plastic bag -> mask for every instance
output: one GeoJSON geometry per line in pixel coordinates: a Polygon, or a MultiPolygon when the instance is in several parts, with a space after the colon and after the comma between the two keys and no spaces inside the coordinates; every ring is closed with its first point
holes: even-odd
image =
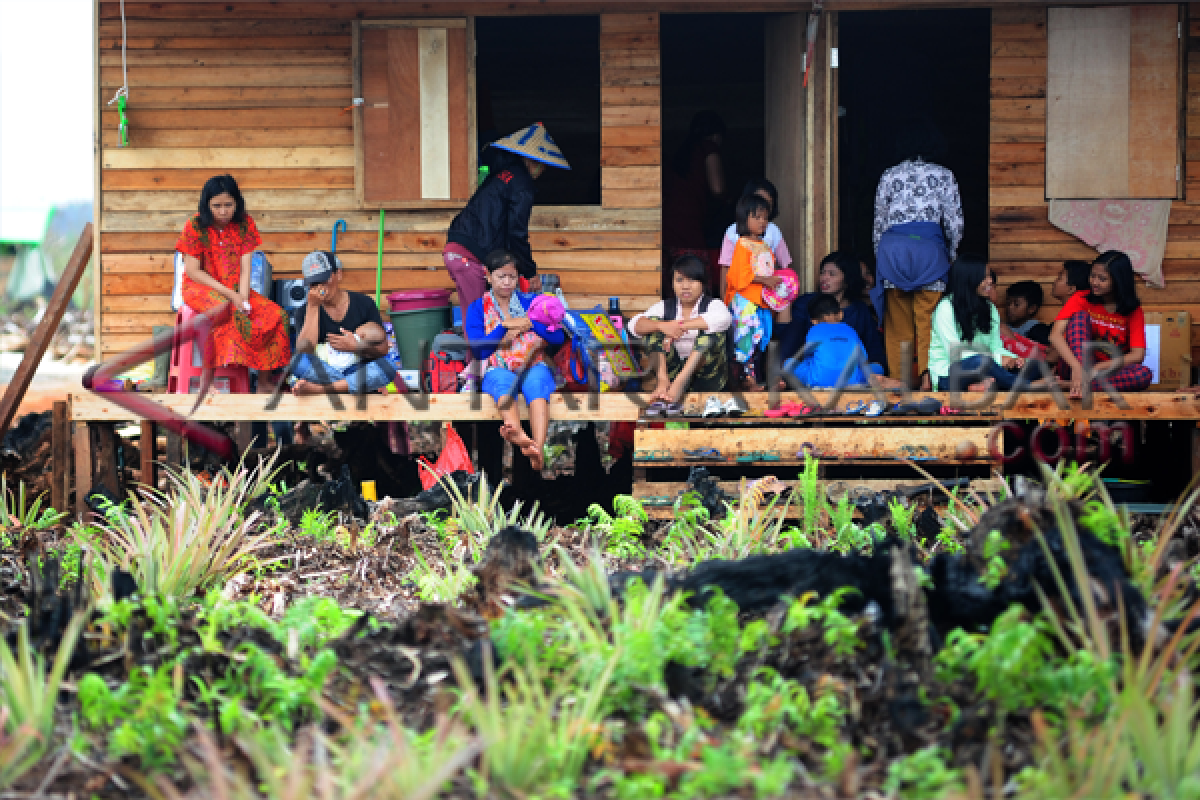
{"type": "Polygon", "coordinates": [[[462,470],[471,475],[475,472],[471,461],[470,454],[460,436],[452,426],[446,424],[444,444],[436,463],[432,465],[425,459],[419,459],[428,469],[421,470],[420,478],[423,489],[428,489],[435,485],[441,476],[447,475],[456,470],[462,470]]]}

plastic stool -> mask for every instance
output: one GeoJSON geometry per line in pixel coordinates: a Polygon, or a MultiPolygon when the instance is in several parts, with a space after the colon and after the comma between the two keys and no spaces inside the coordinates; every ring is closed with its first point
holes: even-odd
{"type": "MultiPolygon", "coordinates": [[[[198,338],[190,341],[181,341],[177,333],[173,343],[167,389],[168,393],[191,394],[199,391],[203,370],[203,349],[198,338]]],[[[212,389],[222,393],[250,393],[249,370],[244,366],[217,367],[214,371],[212,389]]],[[[176,320],[176,331],[197,315],[187,305],[183,305],[177,313],[176,320]]]]}

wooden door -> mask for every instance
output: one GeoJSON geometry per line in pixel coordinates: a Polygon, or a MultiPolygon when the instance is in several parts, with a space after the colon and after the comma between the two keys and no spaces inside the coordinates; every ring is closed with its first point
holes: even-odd
{"type": "Polygon", "coordinates": [[[837,102],[836,71],[832,63],[832,47],[836,34],[836,14],[821,15],[807,87],[805,81],[808,17],[804,12],[769,16],[765,26],[766,74],[765,78],[766,176],[777,186],[780,196],[778,224],[793,256],[803,292],[816,288],[816,265],[836,244],[836,148],[837,102]]]}

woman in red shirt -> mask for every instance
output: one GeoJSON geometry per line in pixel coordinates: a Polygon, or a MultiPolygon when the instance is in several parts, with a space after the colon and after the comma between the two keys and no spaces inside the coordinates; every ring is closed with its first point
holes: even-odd
{"type": "Polygon", "coordinates": [[[1142,364],[1145,353],[1145,326],[1130,258],[1124,253],[1116,250],[1103,253],[1093,262],[1090,277],[1090,291],[1078,291],[1070,297],[1056,318],[1049,339],[1061,358],[1059,367],[1062,377],[1070,377],[1072,398],[1081,397],[1083,392],[1085,346],[1088,342],[1105,343],[1112,347],[1093,347],[1088,360],[1094,360],[1092,390],[1098,389],[1102,378],[1119,391],[1143,391],[1154,381],[1151,370],[1142,364]]]}
{"type": "Polygon", "coordinates": [[[227,303],[232,306],[230,316],[204,337],[201,398],[208,392],[214,368],[240,365],[267,373],[260,382],[260,391],[273,389],[278,380],[277,372],[288,364],[291,357],[287,314],[277,305],[250,288],[252,255],[262,241],[253,220],[246,212],[244,201],[236,182],[230,174],[212,177],[203,187],[197,213],[186,224],[175,247],[184,256],[183,302],[195,313],[205,313],[227,303]]]}

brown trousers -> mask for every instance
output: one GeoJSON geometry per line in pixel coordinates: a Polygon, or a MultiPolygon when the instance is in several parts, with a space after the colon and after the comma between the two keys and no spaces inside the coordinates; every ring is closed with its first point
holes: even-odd
{"type": "Polygon", "coordinates": [[[927,371],[933,312],[942,296],[941,292],[925,290],[905,291],[887,288],[884,325],[884,334],[889,370],[889,377],[907,382],[911,374],[911,359],[915,352],[919,375],[927,371]],[[907,348],[907,360],[902,356],[907,348]]]}

